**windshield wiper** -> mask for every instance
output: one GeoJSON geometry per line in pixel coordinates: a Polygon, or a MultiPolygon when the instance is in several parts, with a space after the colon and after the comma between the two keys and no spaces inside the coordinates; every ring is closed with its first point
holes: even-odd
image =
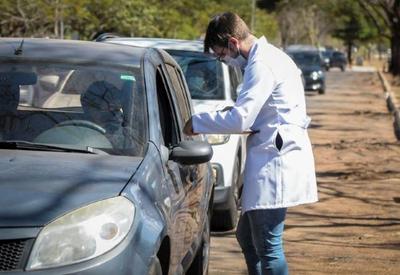
{"type": "Polygon", "coordinates": [[[0,141],[0,149],[11,149],[34,150],[46,151],[63,152],[73,152],[91,154],[107,154],[107,153],[99,149],[87,146],[86,149],[74,148],[76,147],[61,146],[51,145],[39,143],[32,143],[32,142],[13,140],[15,141],[0,141]]]}

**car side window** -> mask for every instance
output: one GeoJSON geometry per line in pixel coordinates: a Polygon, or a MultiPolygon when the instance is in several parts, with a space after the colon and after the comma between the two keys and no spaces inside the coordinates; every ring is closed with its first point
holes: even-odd
{"type": "Polygon", "coordinates": [[[167,64],[166,63],[166,67],[171,80],[172,88],[174,90],[176,97],[178,105],[177,108],[179,110],[180,116],[182,120],[182,128],[184,124],[191,116],[190,106],[188,104],[188,98],[185,92],[185,90],[182,77],[174,66],[167,64]]]}
{"type": "Polygon", "coordinates": [[[156,77],[157,96],[160,119],[160,124],[165,145],[168,147],[178,143],[180,141],[180,137],[179,132],[177,126],[177,120],[176,116],[174,112],[173,104],[173,100],[169,92],[167,83],[165,75],[160,66],[157,68],[156,77]]]}

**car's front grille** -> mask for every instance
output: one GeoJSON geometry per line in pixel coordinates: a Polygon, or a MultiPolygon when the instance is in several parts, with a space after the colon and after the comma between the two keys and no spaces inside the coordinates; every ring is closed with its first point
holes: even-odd
{"type": "Polygon", "coordinates": [[[18,240],[0,240],[0,272],[5,271],[11,271],[15,270],[22,269],[26,257],[25,257],[27,250],[29,247],[30,240],[26,239],[20,239],[18,240]]]}

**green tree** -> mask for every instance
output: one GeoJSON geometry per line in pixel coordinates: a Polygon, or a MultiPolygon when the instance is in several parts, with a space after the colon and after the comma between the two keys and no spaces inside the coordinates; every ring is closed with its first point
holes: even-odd
{"type": "Polygon", "coordinates": [[[350,0],[340,0],[336,6],[332,10],[335,16],[336,20],[335,24],[336,26],[334,30],[333,35],[343,40],[347,48],[347,54],[349,63],[352,64],[353,59],[352,56],[352,50],[355,45],[365,43],[374,39],[378,36],[378,34],[375,29],[367,19],[357,3],[357,2],[350,0]]]}
{"type": "Polygon", "coordinates": [[[390,40],[391,52],[391,56],[389,70],[393,75],[400,76],[400,0],[357,0],[358,3],[368,17],[374,25],[380,34],[386,37],[390,40]]]}
{"type": "MultiPolygon", "coordinates": [[[[200,38],[204,32],[211,17],[217,13],[229,10],[237,13],[245,18],[246,22],[250,22],[251,14],[251,2],[247,0],[232,0],[228,3],[222,0],[203,0],[199,1],[185,0],[34,0],[0,0],[0,14],[1,36],[36,37],[69,38],[89,40],[98,32],[111,32],[128,36],[161,37],[192,39],[200,38]]],[[[256,10],[257,22],[256,32],[267,32],[267,34],[276,35],[274,24],[275,20],[272,15],[256,10]]]]}
{"type": "Polygon", "coordinates": [[[332,24],[333,16],[330,11],[331,1],[317,0],[304,0],[300,1],[292,0],[264,0],[262,1],[258,1],[258,6],[261,8],[271,12],[276,12],[278,20],[279,28],[281,39],[281,44],[285,47],[291,44],[310,44],[318,47],[324,39],[331,32],[334,25],[332,24]]]}

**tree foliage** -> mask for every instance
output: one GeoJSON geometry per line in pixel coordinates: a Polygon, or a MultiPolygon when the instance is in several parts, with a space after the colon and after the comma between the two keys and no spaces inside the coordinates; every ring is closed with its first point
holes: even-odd
{"type": "Polygon", "coordinates": [[[391,57],[389,69],[395,75],[400,76],[400,0],[357,0],[357,2],[368,17],[377,30],[381,35],[386,37],[390,40],[391,50],[391,57]]]}
{"type": "MultiPolygon", "coordinates": [[[[1,36],[49,37],[60,38],[91,39],[97,32],[112,32],[127,36],[160,37],[191,39],[199,38],[204,32],[211,17],[217,13],[230,10],[237,13],[250,23],[251,15],[251,1],[245,0],[233,0],[229,1],[215,0],[203,0],[199,1],[185,0],[48,0],[0,0],[0,14],[1,36]]],[[[277,35],[275,18],[264,11],[257,9],[257,32],[269,35],[277,35]]]]}
{"type": "Polygon", "coordinates": [[[292,0],[258,0],[258,7],[277,13],[280,28],[281,40],[283,45],[294,43],[304,43],[315,44],[323,40],[323,35],[328,34],[336,37],[342,40],[348,49],[348,55],[351,61],[351,49],[353,45],[360,45],[374,43],[383,44],[387,38],[390,42],[391,52],[390,71],[395,75],[400,75],[400,0],[337,0],[333,1],[315,0],[304,0],[300,1],[292,0]]]}
{"type": "Polygon", "coordinates": [[[332,23],[332,15],[329,9],[330,1],[316,0],[305,0],[301,1],[289,0],[283,1],[275,1],[275,6],[278,14],[281,37],[283,46],[286,46],[290,44],[310,44],[316,46],[320,46],[326,36],[331,33],[334,25],[332,23]]]}
{"type": "Polygon", "coordinates": [[[332,11],[336,19],[336,26],[333,35],[343,40],[347,48],[347,53],[350,65],[352,62],[352,48],[356,45],[365,43],[371,41],[375,40],[380,36],[376,29],[368,19],[365,14],[356,1],[348,0],[338,0],[337,5],[333,7],[332,11]]]}
{"type": "Polygon", "coordinates": [[[240,15],[251,27],[254,34],[258,36],[264,34],[271,41],[282,46],[293,44],[311,44],[317,46],[323,45],[332,36],[341,39],[348,48],[350,58],[352,45],[359,45],[378,41],[380,45],[385,38],[390,42],[392,56],[390,69],[396,74],[400,74],[400,0],[337,0],[333,1],[319,0],[201,0],[197,1],[189,0],[0,0],[0,36],[67,38],[89,40],[98,32],[113,32],[121,35],[143,37],[159,37],[189,39],[196,39],[202,36],[211,17],[223,11],[231,11],[240,15]],[[255,10],[253,4],[257,4],[255,10]]]}

